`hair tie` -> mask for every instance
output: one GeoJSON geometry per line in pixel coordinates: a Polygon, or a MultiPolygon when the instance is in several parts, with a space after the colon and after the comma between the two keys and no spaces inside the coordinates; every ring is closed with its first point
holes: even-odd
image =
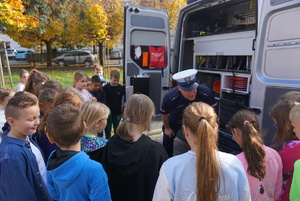
{"type": "Polygon", "coordinates": [[[199,119],[200,122],[202,119],[207,119],[204,117],[202,115],[199,119]]]}
{"type": "Polygon", "coordinates": [[[127,116],[126,121],[130,122],[132,120],[128,117],[127,116]]]}
{"type": "Polygon", "coordinates": [[[32,72],[39,73],[39,71],[37,70],[35,70],[32,72]]]}
{"type": "Polygon", "coordinates": [[[245,122],[244,120],[244,126],[246,123],[250,123],[250,122],[246,120],[245,122]]]}

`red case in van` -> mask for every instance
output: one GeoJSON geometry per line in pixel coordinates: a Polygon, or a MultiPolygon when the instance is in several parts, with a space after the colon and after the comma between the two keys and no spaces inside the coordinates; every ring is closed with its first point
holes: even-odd
{"type": "Polygon", "coordinates": [[[149,62],[149,67],[152,68],[161,68],[165,67],[165,47],[151,47],[150,45],[149,50],[149,57],[150,55],[149,62]]]}

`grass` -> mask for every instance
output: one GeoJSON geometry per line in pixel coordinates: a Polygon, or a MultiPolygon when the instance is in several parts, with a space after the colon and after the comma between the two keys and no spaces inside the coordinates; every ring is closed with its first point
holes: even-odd
{"type": "MultiPolygon", "coordinates": [[[[73,85],[73,77],[75,72],[81,70],[79,71],[84,71],[90,78],[93,74],[93,68],[86,68],[80,67],[82,68],[76,68],[72,69],[72,67],[71,67],[63,69],[61,68],[50,69],[52,68],[46,69],[48,68],[37,69],[40,71],[47,73],[51,80],[52,79],[56,80],[61,83],[62,86],[64,87],[73,85]]],[[[20,68],[11,68],[11,71],[13,83],[14,90],[16,86],[19,81],[19,74],[20,68]]],[[[10,88],[11,87],[10,82],[10,80],[7,72],[4,72],[5,86],[10,88]]],[[[104,77],[109,80],[109,72],[114,68],[110,68],[108,69],[104,69],[104,77]]],[[[124,83],[123,82],[123,70],[120,70],[120,84],[124,83]]],[[[32,67],[31,69],[25,68],[29,71],[33,69],[32,67]]]]}

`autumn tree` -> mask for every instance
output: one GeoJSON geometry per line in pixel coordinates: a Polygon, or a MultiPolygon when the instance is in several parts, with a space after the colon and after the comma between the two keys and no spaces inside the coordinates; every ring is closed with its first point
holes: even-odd
{"type": "Polygon", "coordinates": [[[6,29],[13,28],[19,31],[24,29],[28,27],[30,28],[38,26],[38,19],[32,16],[25,14],[24,15],[25,9],[25,8],[21,0],[7,0],[5,1],[1,1],[0,4],[0,31],[5,32],[6,29]]]}
{"type": "Polygon", "coordinates": [[[151,7],[155,8],[164,9],[168,11],[169,17],[170,31],[171,33],[175,30],[177,22],[178,16],[180,9],[186,5],[186,0],[159,0],[145,1],[135,0],[135,5],[151,7]]]}
{"type": "Polygon", "coordinates": [[[8,35],[23,46],[28,47],[39,44],[44,43],[47,49],[47,65],[49,68],[52,64],[52,43],[57,40],[60,36],[65,26],[65,20],[67,17],[69,12],[68,12],[67,8],[71,7],[80,3],[80,0],[76,1],[68,0],[23,0],[26,10],[25,12],[32,16],[35,16],[39,21],[39,26],[35,28],[29,29],[28,28],[18,32],[14,29],[8,29],[6,32],[8,35]]]}
{"type": "Polygon", "coordinates": [[[89,0],[85,0],[88,6],[83,10],[79,11],[73,10],[70,15],[67,23],[68,29],[65,30],[62,35],[62,39],[60,42],[65,45],[89,46],[94,46],[98,44],[97,41],[105,39],[107,36],[108,31],[107,30],[107,21],[108,21],[106,13],[103,7],[98,2],[94,2],[89,0]]]}
{"type": "Polygon", "coordinates": [[[100,63],[103,64],[103,53],[104,45],[109,48],[111,48],[117,44],[119,43],[122,38],[123,34],[123,12],[123,1],[121,0],[91,0],[92,3],[101,5],[104,9],[104,11],[106,14],[107,19],[106,26],[106,35],[101,38],[102,37],[98,37],[94,39],[99,48],[100,59],[100,63]]]}

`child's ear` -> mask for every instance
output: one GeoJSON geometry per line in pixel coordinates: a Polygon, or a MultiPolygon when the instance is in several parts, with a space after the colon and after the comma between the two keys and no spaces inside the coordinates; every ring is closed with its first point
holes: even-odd
{"type": "Polygon", "coordinates": [[[185,138],[189,137],[188,129],[187,129],[185,125],[182,125],[182,128],[185,138]]]}
{"type": "Polygon", "coordinates": [[[94,126],[98,128],[100,124],[101,120],[98,120],[96,121],[94,126]]]}
{"type": "Polygon", "coordinates": [[[48,132],[46,132],[46,135],[48,139],[51,144],[54,144],[55,142],[51,136],[51,134],[50,136],[48,132]]]}
{"type": "Polygon", "coordinates": [[[7,120],[7,122],[11,127],[14,126],[14,122],[15,123],[13,118],[12,117],[8,117],[7,120]]]}
{"type": "Polygon", "coordinates": [[[86,128],[86,124],[83,120],[83,129],[82,134],[85,133],[86,128]]]}
{"type": "Polygon", "coordinates": [[[231,131],[232,135],[237,135],[238,133],[237,129],[235,128],[234,127],[231,131]]]}

